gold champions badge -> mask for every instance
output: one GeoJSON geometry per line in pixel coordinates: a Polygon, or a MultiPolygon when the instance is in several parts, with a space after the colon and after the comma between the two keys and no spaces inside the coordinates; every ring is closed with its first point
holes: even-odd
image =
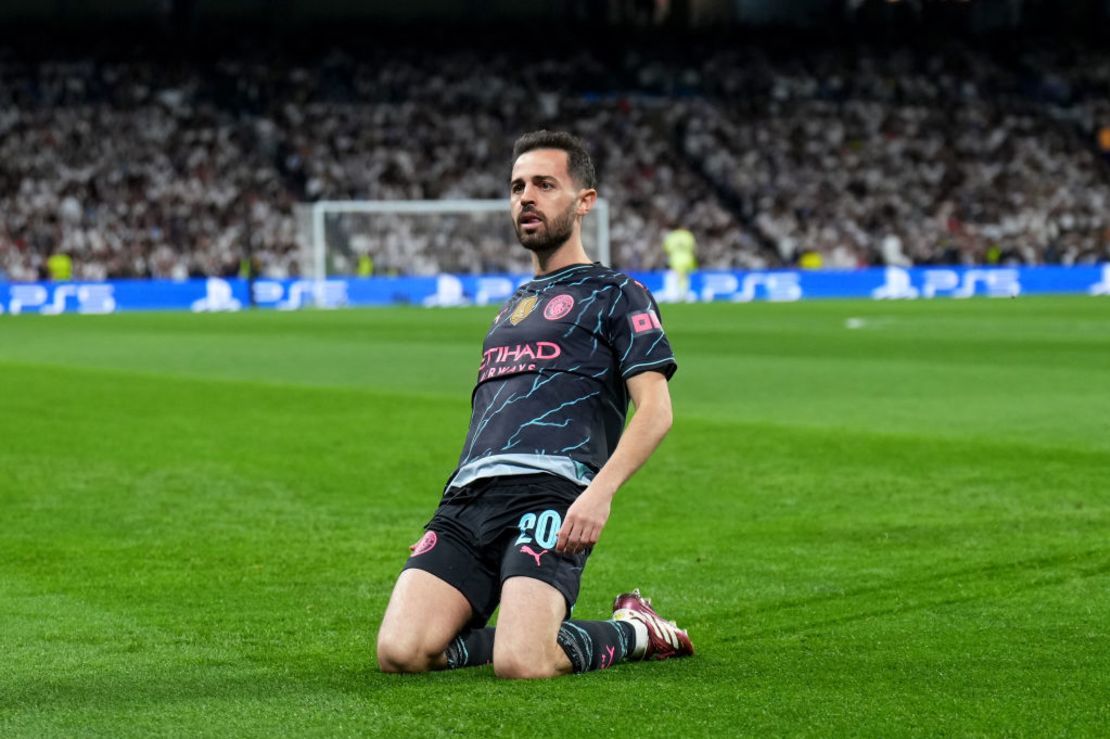
{"type": "Polygon", "coordinates": [[[533,295],[519,301],[514,308],[509,318],[510,323],[515,326],[524,320],[527,316],[531,314],[537,305],[539,296],[533,295]]]}

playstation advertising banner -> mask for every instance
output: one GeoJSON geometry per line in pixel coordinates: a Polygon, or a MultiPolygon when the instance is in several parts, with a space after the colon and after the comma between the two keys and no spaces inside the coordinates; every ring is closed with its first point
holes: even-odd
{"type": "MultiPolygon", "coordinates": [[[[257,279],[252,282],[243,279],[137,280],[59,283],[0,283],[0,314],[108,313],[137,310],[237,311],[249,307],[284,310],[370,306],[411,305],[434,307],[500,304],[530,275],[443,275],[428,277],[329,278],[325,280],[257,279]]],[[[666,272],[632,273],[662,301],[792,301],[821,298],[913,299],[991,297],[1051,294],[1110,295],[1110,264],[1079,267],[976,268],[938,267],[902,268],[891,267],[846,271],[775,270],[771,271],[704,271],[691,274],[685,297],[680,295],[676,275],[666,272]]]]}

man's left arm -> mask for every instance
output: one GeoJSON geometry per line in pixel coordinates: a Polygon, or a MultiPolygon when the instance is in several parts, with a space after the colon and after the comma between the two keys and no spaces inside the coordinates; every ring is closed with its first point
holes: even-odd
{"type": "Polygon", "coordinates": [[[627,386],[635,407],[635,412],[612,455],[588,486],[569,508],[558,535],[555,551],[576,553],[596,544],[610,514],[612,500],[619,488],[646,462],[670,429],[672,422],[672,411],[667,379],[661,372],[647,371],[633,376],[627,380],[627,386]]]}

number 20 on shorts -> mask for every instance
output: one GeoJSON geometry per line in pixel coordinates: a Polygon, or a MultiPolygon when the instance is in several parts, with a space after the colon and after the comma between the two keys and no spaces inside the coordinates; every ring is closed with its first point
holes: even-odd
{"type": "Polygon", "coordinates": [[[520,520],[518,527],[521,533],[514,545],[530,544],[534,540],[541,548],[550,549],[556,545],[557,535],[561,525],[561,517],[557,511],[548,509],[539,514],[531,512],[524,514],[520,520]]]}

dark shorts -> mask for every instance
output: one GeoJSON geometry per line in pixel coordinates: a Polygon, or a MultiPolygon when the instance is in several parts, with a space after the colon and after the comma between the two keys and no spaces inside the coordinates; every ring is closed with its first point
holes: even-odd
{"type": "Polygon", "coordinates": [[[589,551],[577,554],[561,554],[554,550],[557,534],[567,509],[583,489],[569,480],[546,474],[538,474],[484,479],[476,481],[456,494],[445,496],[404,567],[424,570],[451,584],[467,598],[474,612],[470,627],[479,627],[487,622],[499,603],[502,583],[511,576],[527,576],[554,586],[565,597],[568,618],[578,595],[581,576],[589,551]]]}

